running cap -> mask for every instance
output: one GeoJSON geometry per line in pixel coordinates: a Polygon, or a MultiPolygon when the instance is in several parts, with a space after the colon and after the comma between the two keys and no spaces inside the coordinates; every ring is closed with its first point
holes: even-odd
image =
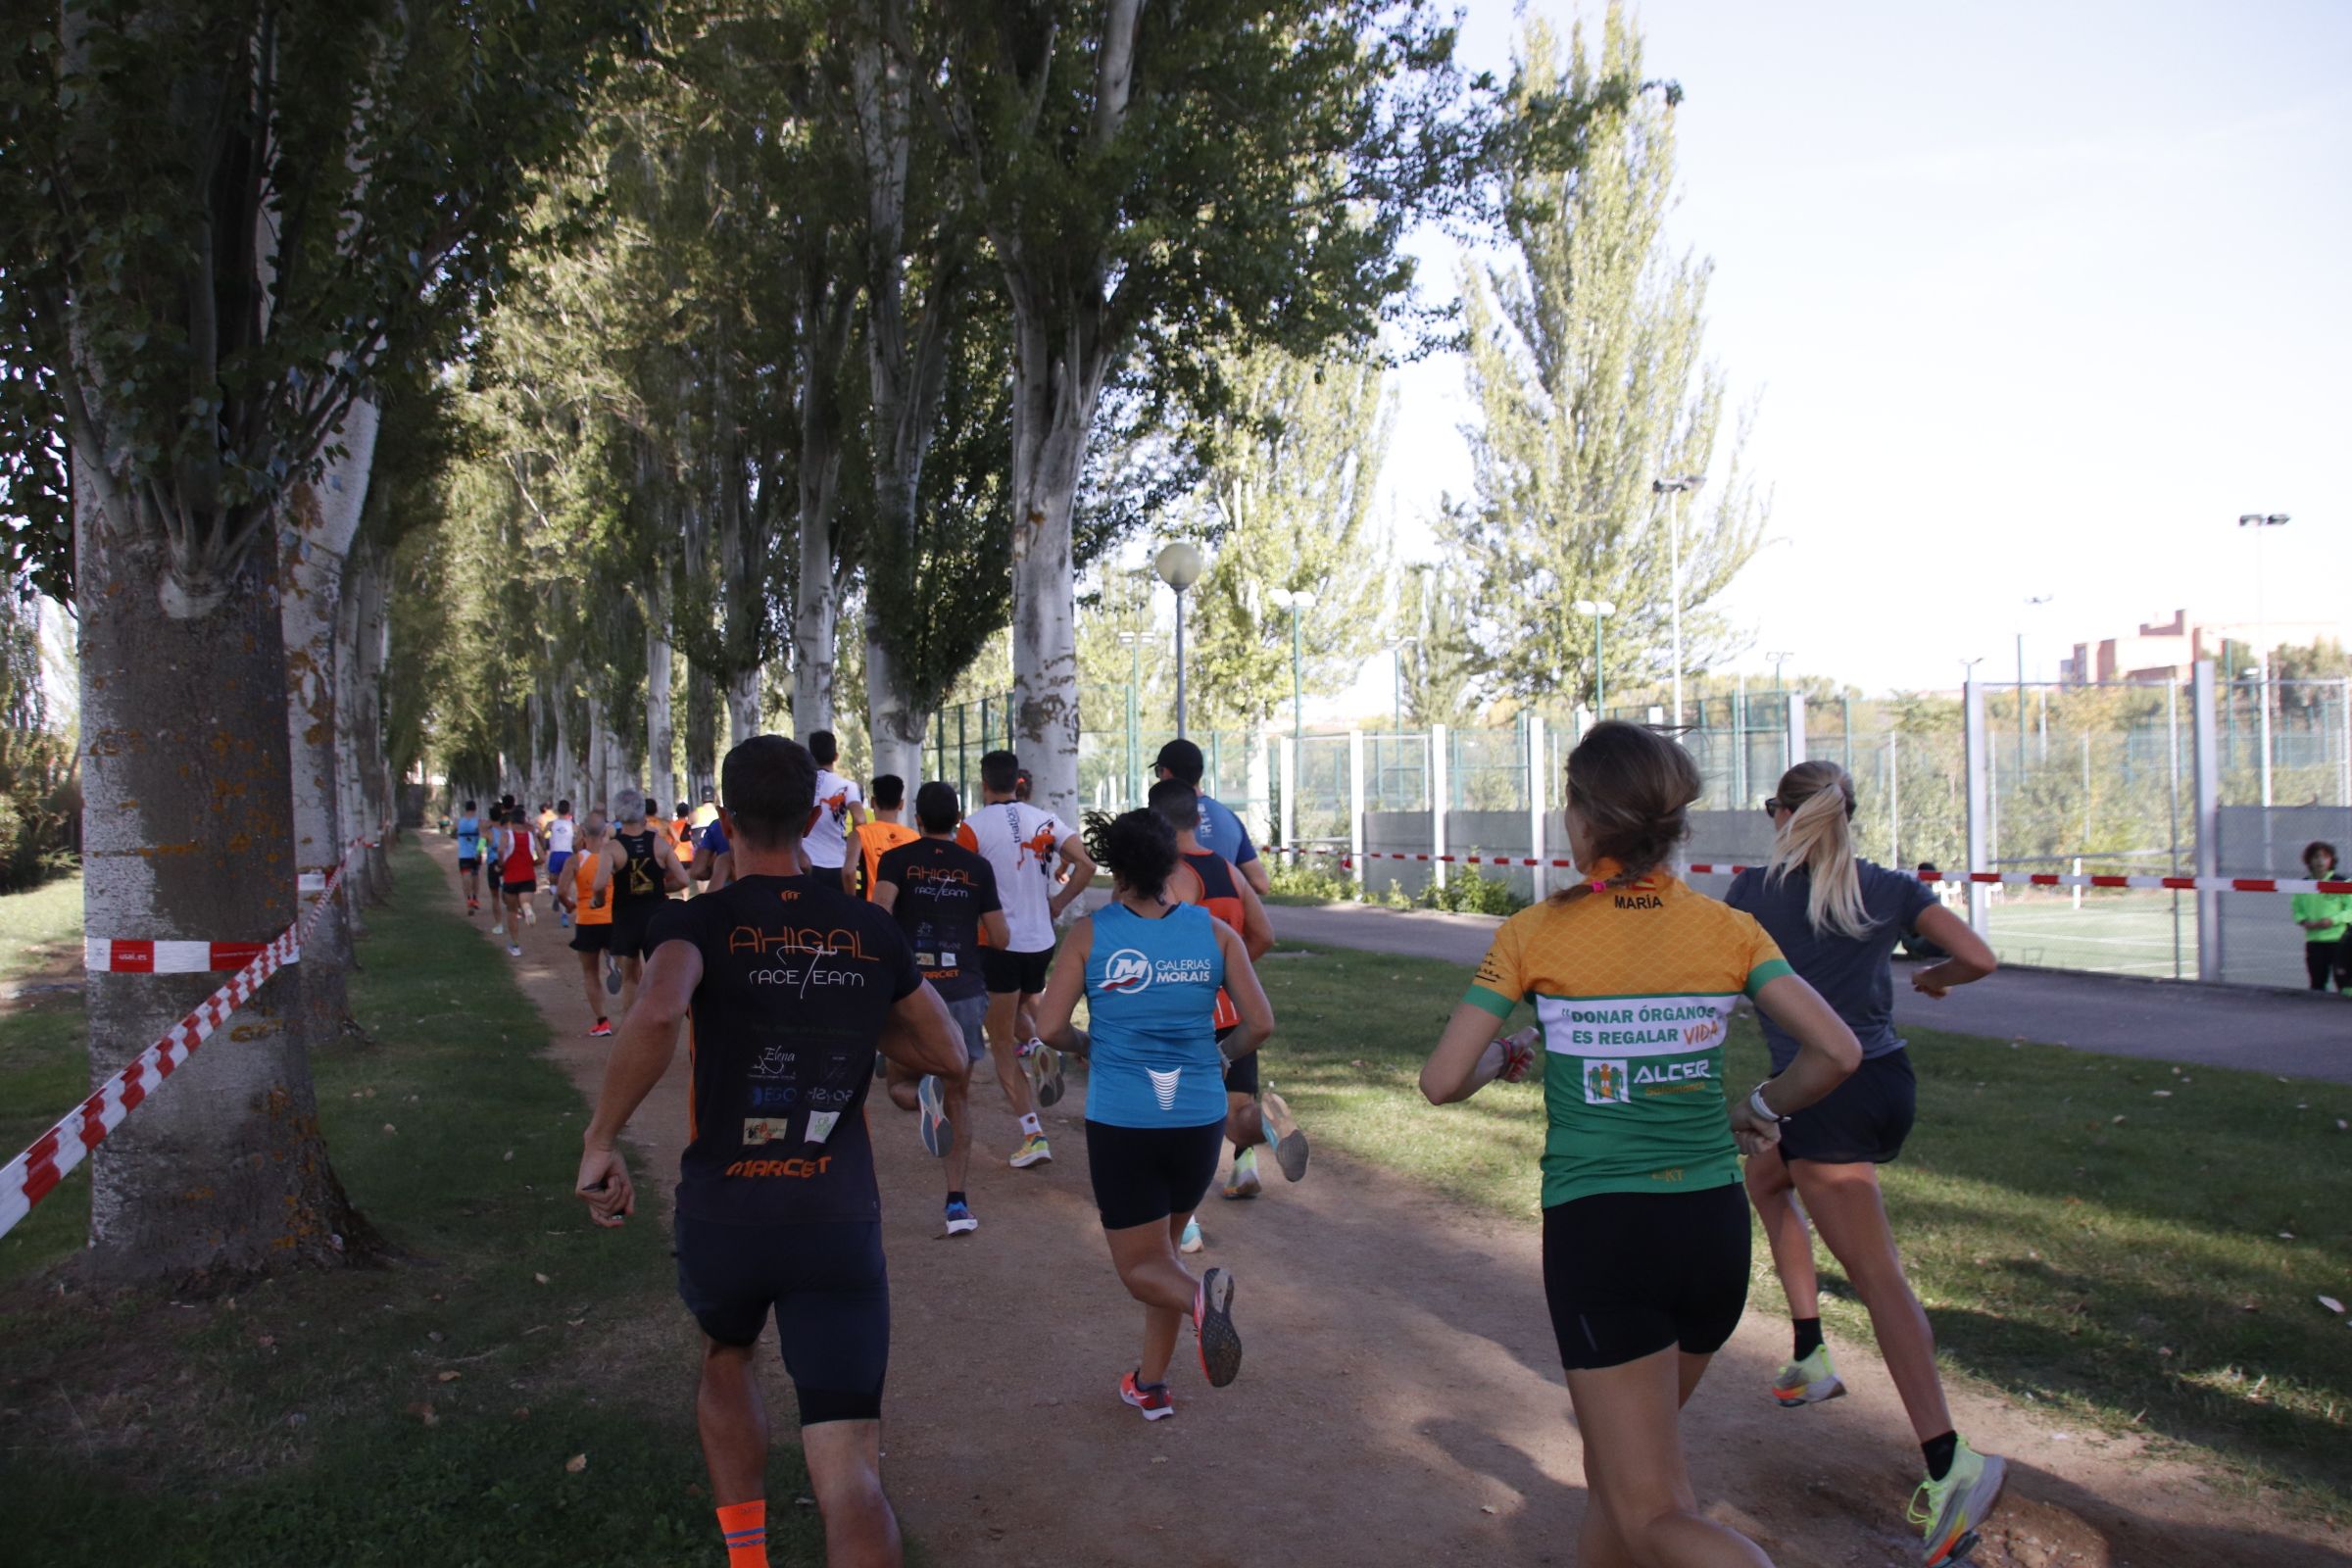
{"type": "Polygon", "coordinates": [[[1165,743],[1156,756],[1153,766],[1157,770],[1163,770],[1172,777],[1197,789],[1204,773],[1204,757],[1197,744],[1185,739],[1175,739],[1165,743]]]}

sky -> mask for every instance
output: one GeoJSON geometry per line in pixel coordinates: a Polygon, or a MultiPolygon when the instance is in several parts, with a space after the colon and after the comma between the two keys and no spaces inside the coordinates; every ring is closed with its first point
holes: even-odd
{"type": "MultiPolygon", "coordinates": [[[[2256,546],[2234,519],[2250,510],[2292,516],[2263,542],[2264,610],[2272,620],[2352,620],[2352,3],[2058,0],[1932,6],[1909,0],[1652,0],[1640,7],[1647,75],[1679,78],[1680,200],[1673,240],[1714,260],[1707,347],[1759,415],[1747,461],[1774,497],[1767,545],[1721,605],[1754,639],[1737,666],[1758,675],[1785,650],[1791,669],[1879,691],[1955,686],[1968,657],[2012,675],[2017,631],[2027,630],[2029,678],[2051,678],[2072,642],[2118,634],[2183,605],[2205,619],[2254,617],[2256,546]]],[[[1426,523],[1443,494],[1470,491],[1462,362],[1444,356],[1399,371],[1400,419],[1384,479],[1408,559],[1437,554],[1426,523]]],[[[1518,9],[1500,0],[1469,0],[1462,53],[1470,67],[1506,72],[1518,9]]],[[[1460,257],[1442,237],[1420,237],[1425,292],[1454,297],[1460,257]]],[[[1340,707],[1386,699],[1389,659],[1382,655],[1340,707]]],[[[1564,28],[1580,11],[1555,3],[1537,8],[1564,28]]]]}

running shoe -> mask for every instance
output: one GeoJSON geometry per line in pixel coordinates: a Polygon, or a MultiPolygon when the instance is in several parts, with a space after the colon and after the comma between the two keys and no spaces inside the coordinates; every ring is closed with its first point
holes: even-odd
{"type": "Polygon", "coordinates": [[[521,906],[521,911],[524,923],[536,926],[536,910],[535,902],[525,899],[521,906]]]}
{"type": "Polygon", "coordinates": [[[623,978],[617,957],[608,950],[605,964],[605,988],[610,995],[618,995],[622,989],[623,978]]]}
{"type": "Polygon", "coordinates": [[[495,936],[507,934],[503,916],[494,917],[494,922],[491,928],[491,933],[495,936]]]}
{"type": "Polygon", "coordinates": [[[1053,1157],[1048,1141],[1042,1134],[1032,1134],[1025,1137],[1010,1158],[1008,1163],[1015,1168],[1026,1168],[1051,1161],[1053,1157]]]}
{"type": "Polygon", "coordinates": [[[2005,1483],[2005,1460],[1980,1455],[1961,1439],[1952,1465],[1941,1480],[1923,1480],[1907,1511],[1910,1522],[1923,1528],[1925,1544],[1923,1563],[1928,1568],[1961,1560],[1978,1545],[1977,1530],[1994,1509],[2005,1483]]]}
{"type": "Polygon", "coordinates": [[[1042,1108],[1054,1105],[1062,1098],[1065,1086],[1059,1052],[1033,1038],[1021,1047],[1019,1053],[1020,1065],[1038,1105],[1042,1108]]]}
{"type": "Polygon", "coordinates": [[[468,899],[466,906],[466,911],[470,917],[478,912],[478,901],[468,899]]]}
{"type": "Polygon", "coordinates": [[[1262,1189],[1258,1173],[1255,1151],[1253,1147],[1239,1152],[1235,1156],[1230,1180],[1223,1189],[1223,1197],[1229,1200],[1250,1200],[1258,1197],[1262,1189]]]}
{"type": "Polygon", "coordinates": [[[603,1038],[612,1036],[614,1032],[613,1028],[609,1018],[600,1017],[594,1026],[587,1033],[590,1038],[603,1038]]]}
{"type": "Polygon", "coordinates": [[[568,909],[558,909],[560,929],[571,929],[571,917],[568,909]]]}
{"type": "Polygon", "coordinates": [[[924,1148],[933,1157],[944,1157],[953,1149],[954,1129],[947,1116],[939,1081],[935,1075],[924,1075],[917,1087],[917,1101],[921,1112],[920,1131],[924,1148]]]}
{"type": "Polygon", "coordinates": [[[512,942],[510,942],[508,950],[511,956],[518,957],[522,956],[522,951],[518,945],[512,942]]]}
{"type": "Polygon", "coordinates": [[[1135,1371],[1123,1376],[1119,1392],[1123,1401],[1138,1410],[1147,1421],[1157,1421],[1171,1416],[1175,1413],[1171,1397],[1164,1383],[1147,1385],[1139,1383],[1135,1371]]]}
{"type": "Polygon", "coordinates": [[[1188,1254],[1200,1252],[1204,1246],[1204,1237],[1197,1215],[1188,1218],[1187,1224],[1180,1238],[1180,1251],[1188,1254]]]}
{"type": "Polygon", "coordinates": [[[1308,1166],[1310,1151],[1306,1136],[1298,1126],[1285,1100],[1269,1088],[1260,1095],[1261,1121],[1270,1135],[1268,1140],[1275,1158],[1288,1181],[1295,1183],[1302,1178],[1308,1166]]]}
{"type": "Polygon", "coordinates": [[[1846,1392],[1835,1368],[1827,1345],[1822,1345],[1804,1358],[1782,1364],[1772,1387],[1773,1397],[1783,1406],[1792,1408],[1840,1396],[1846,1392]]]}
{"type": "Polygon", "coordinates": [[[1230,1385],[1238,1375],[1242,1359],[1242,1342],[1232,1320],[1231,1305],[1235,1288],[1234,1276],[1220,1267],[1207,1268],[1196,1291],[1194,1317],[1202,1368],[1211,1386],[1221,1388],[1230,1385]]]}
{"type": "Polygon", "coordinates": [[[957,1201],[947,1204],[945,1211],[946,1234],[951,1237],[975,1232],[979,1224],[966,1202],[957,1201]]]}

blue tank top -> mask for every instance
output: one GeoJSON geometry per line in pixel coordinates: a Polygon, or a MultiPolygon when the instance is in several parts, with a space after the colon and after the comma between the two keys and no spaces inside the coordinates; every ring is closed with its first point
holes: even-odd
{"type": "Polygon", "coordinates": [[[1225,968],[1211,914],[1199,906],[1177,906],[1158,918],[1144,918],[1115,902],[1097,912],[1085,976],[1092,1038],[1086,1118],[1124,1127],[1196,1127],[1224,1118],[1226,1105],[1221,1057],[1215,1045],[1212,1018],[1225,968]]]}
{"type": "Polygon", "coordinates": [[[479,820],[470,814],[460,818],[455,825],[459,857],[466,859],[479,858],[479,820]]]}

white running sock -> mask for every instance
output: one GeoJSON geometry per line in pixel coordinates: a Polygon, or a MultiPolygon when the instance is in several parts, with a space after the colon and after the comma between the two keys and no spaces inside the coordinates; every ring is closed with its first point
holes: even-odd
{"type": "Polygon", "coordinates": [[[1042,1136],[1042,1124],[1038,1116],[1033,1113],[1022,1117],[1020,1123],[1021,1132],[1026,1136],[1042,1136]]]}

